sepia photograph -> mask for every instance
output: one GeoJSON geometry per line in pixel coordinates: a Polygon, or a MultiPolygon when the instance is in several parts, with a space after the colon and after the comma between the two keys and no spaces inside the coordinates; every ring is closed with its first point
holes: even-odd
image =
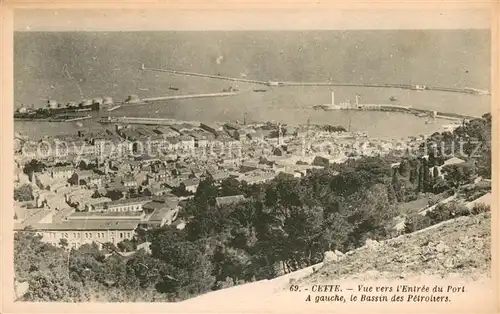
{"type": "Polygon", "coordinates": [[[481,295],[491,298],[492,280],[492,136],[492,89],[492,34],[489,11],[431,12],[420,19],[434,19],[434,23],[416,24],[420,20],[403,14],[394,22],[362,22],[365,12],[332,13],[331,19],[295,19],[296,15],[287,16],[279,27],[242,15],[240,22],[203,24],[194,13],[172,17],[167,11],[123,10],[13,9],[12,111],[4,111],[13,124],[13,152],[4,151],[13,161],[11,225],[13,270],[11,277],[14,303],[169,303],[204,306],[232,301],[260,305],[286,298],[291,306],[358,304],[376,309],[395,303],[416,306],[442,306],[468,297],[469,284],[489,290],[481,295]],[[462,284],[434,284],[451,280],[462,284]],[[392,282],[384,286],[369,282],[392,282]],[[405,16],[416,23],[403,23],[405,16]]]}

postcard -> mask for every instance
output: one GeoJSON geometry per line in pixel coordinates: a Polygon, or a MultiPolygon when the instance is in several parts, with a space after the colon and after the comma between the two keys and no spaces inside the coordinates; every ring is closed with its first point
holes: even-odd
{"type": "Polygon", "coordinates": [[[3,4],[2,63],[2,267],[3,313],[94,313],[111,312],[246,313],[380,312],[493,313],[498,311],[497,258],[498,146],[498,21],[494,3],[435,2],[353,3],[134,3],[34,2],[8,1],[3,4]]]}

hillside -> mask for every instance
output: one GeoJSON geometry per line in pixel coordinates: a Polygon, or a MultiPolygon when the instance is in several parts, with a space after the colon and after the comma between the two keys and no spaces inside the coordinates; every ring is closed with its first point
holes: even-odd
{"type": "Polygon", "coordinates": [[[378,280],[404,282],[425,282],[432,279],[445,278],[461,281],[476,281],[476,286],[484,288],[483,283],[488,282],[491,260],[490,248],[491,242],[491,213],[485,213],[473,216],[464,216],[438,224],[419,231],[382,242],[371,242],[366,246],[348,253],[338,262],[325,262],[270,280],[264,280],[217,291],[187,300],[181,303],[187,306],[200,307],[207,304],[221,303],[232,309],[239,304],[245,304],[245,308],[249,309],[269,307],[277,302],[296,312],[300,306],[308,305],[303,301],[307,293],[290,293],[290,284],[305,287],[320,283],[351,283],[355,284],[373,282],[378,280]]]}
{"type": "Polygon", "coordinates": [[[474,216],[463,216],[451,221],[447,221],[416,232],[378,243],[374,241],[357,250],[347,253],[338,263],[327,263],[319,270],[310,276],[302,280],[305,282],[328,281],[334,279],[356,279],[367,280],[390,279],[407,279],[424,275],[444,277],[457,277],[473,279],[489,273],[491,261],[491,212],[474,216]]]}

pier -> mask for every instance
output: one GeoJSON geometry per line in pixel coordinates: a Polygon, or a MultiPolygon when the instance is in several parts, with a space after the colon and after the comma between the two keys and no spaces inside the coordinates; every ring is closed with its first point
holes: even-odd
{"type": "Polygon", "coordinates": [[[103,117],[98,121],[103,124],[110,124],[114,123],[119,124],[131,124],[154,125],[170,125],[184,123],[188,123],[196,125],[199,125],[199,122],[189,121],[182,121],[177,119],[165,118],[161,118],[139,117],[129,117],[131,116],[115,117],[110,116],[106,117],[103,117]]]}
{"type": "Polygon", "coordinates": [[[356,87],[379,88],[395,88],[420,91],[438,91],[471,94],[477,96],[484,95],[490,95],[490,91],[467,87],[462,88],[450,87],[445,87],[422,85],[398,84],[392,84],[382,83],[378,84],[372,83],[358,83],[326,82],[303,82],[281,81],[277,81],[267,80],[269,81],[247,79],[225,76],[200,73],[192,72],[180,71],[169,69],[149,68],[144,66],[143,64],[140,70],[156,72],[164,72],[179,75],[199,77],[246,83],[270,86],[284,87],[286,86],[290,87],[299,86],[320,86],[343,87],[356,87]]]}
{"type": "Polygon", "coordinates": [[[412,114],[421,117],[431,117],[456,121],[479,119],[482,117],[478,117],[438,111],[427,109],[412,108],[411,106],[407,105],[385,104],[365,104],[359,103],[359,96],[356,94],[356,102],[353,104],[349,102],[340,103],[339,105],[335,104],[335,93],[331,92],[331,103],[327,104],[314,106],[313,108],[327,111],[334,110],[340,110],[377,111],[400,112],[412,114]]]}
{"type": "Polygon", "coordinates": [[[124,106],[135,106],[144,105],[159,101],[178,100],[189,99],[204,98],[225,97],[238,95],[238,92],[218,92],[214,93],[197,94],[183,95],[165,96],[144,98],[140,99],[137,95],[131,95],[128,99],[121,103],[111,108],[107,109],[107,111],[112,111],[124,106]]]}
{"type": "Polygon", "coordinates": [[[141,69],[147,71],[159,72],[163,72],[187,76],[201,77],[215,79],[230,81],[237,82],[243,82],[247,83],[256,84],[268,85],[268,82],[263,81],[246,79],[231,77],[217,75],[213,75],[200,73],[180,71],[172,70],[168,69],[148,68],[144,67],[144,64],[141,68],[141,69]]]}
{"type": "Polygon", "coordinates": [[[233,96],[238,94],[238,92],[219,92],[217,93],[196,94],[188,95],[183,95],[167,96],[159,97],[143,98],[142,101],[146,103],[151,102],[169,100],[191,99],[198,98],[222,97],[233,96]]]}

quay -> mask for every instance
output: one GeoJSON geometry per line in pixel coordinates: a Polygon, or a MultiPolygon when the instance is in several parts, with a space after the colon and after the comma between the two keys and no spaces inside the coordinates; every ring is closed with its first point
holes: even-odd
{"type": "Polygon", "coordinates": [[[134,117],[126,116],[118,117],[106,116],[108,117],[103,117],[98,121],[103,124],[131,124],[154,125],[168,125],[185,123],[189,123],[195,125],[199,125],[199,122],[189,121],[181,121],[176,119],[166,118],[161,118],[139,117],[134,117]]]}
{"type": "Polygon", "coordinates": [[[51,118],[48,119],[49,122],[71,122],[90,119],[92,118],[92,115],[88,115],[86,116],[58,116],[51,118]]]}

